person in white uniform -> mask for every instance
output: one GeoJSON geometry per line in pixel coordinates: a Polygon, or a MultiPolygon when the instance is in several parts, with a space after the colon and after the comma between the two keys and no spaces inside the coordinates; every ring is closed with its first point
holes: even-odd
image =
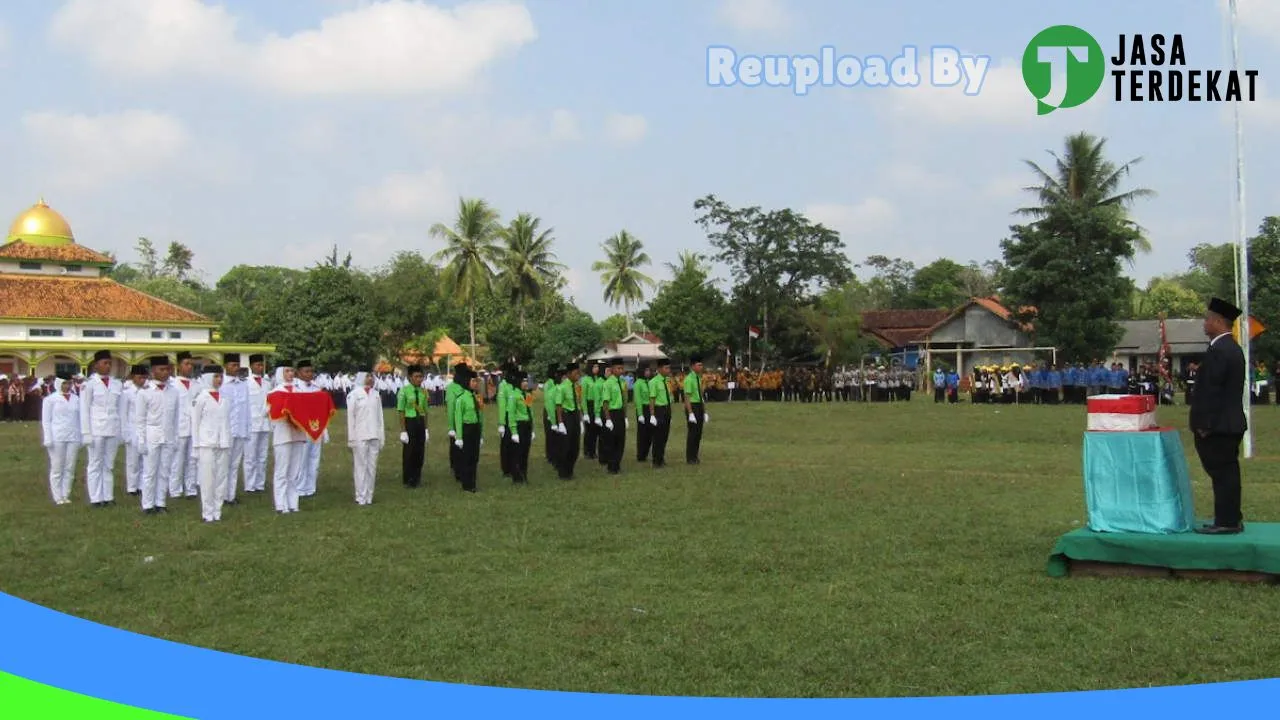
{"type": "MultiPolygon", "coordinates": [[[[274,452],[273,485],[273,497],[275,510],[281,514],[299,511],[299,491],[300,469],[306,456],[307,436],[285,417],[271,421],[274,452]]],[[[271,393],[291,393],[295,391],[295,376],[291,363],[282,361],[276,368],[271,393]]]]}
{"type": "Polygon", "coordinates": [[[173,391],[170,375],[172,369],[166,356],[157,356],[150,359],[151,380],[138,394],[135,400],[134,417],[140,452],[144,458],[141,483],[141,509],[146,514],[167,513],[168,474],[173,466],[172,455],[177,447],[178,394],[173,391]]]}
{"type": "Polygon", "coordinates": [[[220,389],[223,385],[223,369],[217,365],[205,366],[201,379],[203,389],[195,402],[192,413],[192,441],[198,455],[199,488],[202,520],[207,523],[220,521],[223,506],[233,478],[234,467],[228,459],[234,442],[230,420],[231,405],[220,389]]]}
{"type": "Polygon", "coordinates": [[[361,372],[356,375],[354,387],[347,396],[347,415],[348,447],[352,451],[354,467],[355,502],[359,505],[372,505],[378,458],[385,444],[385,421],[380,394],[374,388],[374,377],[369,372],[361,372]]]}
{"type": "Polygon", "coordinates": [[[272,387],[271,379],[265,377],[265,355],[255,354],[249,357],[250,374],[246,383],[248,390],[249,424],[249,436],[244,453],[244,461],[245,491],[249,493],[261,493],[265,491],[268,454],[272,435],[266,398],[272,387]]]}
{"type": "Polygon", "coordinates": [[[177,441],[173,452],[168,478],[169,492],[170,498],[184,495],[189,498],[197,498],[197,460],[191,441],[191,413],[194,402],[201,389],[199,381],[194,376],[194,363],[190,352],[178,352],[178,372],[173,382],[169,384],[177,394],[177,441]]]}
{"type": "Polygon", "coordinates": [[[121,394],[119,415],[121,419],[122,441],[125,451],[126,490],[128,495],[135,496],[140,495],[143,462],[135,415],[135,408],[138,392],[147,385],[148,367],[141,365],[134,365],[130,370],[130,380],[125,385],[121,394]]]}
{"type": "Polygon", "coordinates": [[[54,390],[42,402],[42,415],[43,445],[47,451],[49,459],[49,482],[52,499],[58,505],[71,504],[70,495],[78,453],[81,443],[80,400],[71,393],[72,383],[68,380],[60,378],[54,380],[54,390]]]}
{"type": "MultiPolygon", "coordinates": [[[[237,504],[237,487],[244,463],[244,457],[250,434],[250,405],[248,381],[239,377],[240,357],[239,353],[226,353],[224,357],[224,367],[222,384],[220,390],[221,398],[226,401],[230,424],[231,444],[227,459],[229,466],[225,502],[231,505],[237,504]]],[[[244,486],[247,492],[250,485],[247,471],[244,476],[244,486]]]]}
{"type": "Polygon", "coordinates": [[[94,355],[92,366],[93,372],[80,390],[81,410],[80,416],[82,440],[87,445],[88,455],[86,478],[89,501],[94,508],[114,505],[114,467],[121,435],[121,426],[119,414],[119,396],[123,389],[120,381],[112,382],[110,375],[112,359],[109,351],[102,350],[94,355]]]}
{"type": "MultiPolygon", "coordinates": [[[[299,470],[299,495],[303,497],[309,497],[314,495],[317,489],[317,480],[321,457],[322,445],[329,443],[329,434],[327,428],[320,442],[312,442],[308,436],[305,447],[306,454],[299,470]]],[[[298,363],[296,370],[295,391],[300,392],[326,392],[316,381],[314,366],[309,360],[303,360],[298,363]]]]}

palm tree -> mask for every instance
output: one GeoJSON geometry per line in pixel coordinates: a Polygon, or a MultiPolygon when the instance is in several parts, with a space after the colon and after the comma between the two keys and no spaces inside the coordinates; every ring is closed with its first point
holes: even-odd
{"type": "Polygon", "coordinates": [[[503,287],[510,300],[519,307],[519,327],[523,330],[526,324],[526,304],[540,299],[546,290],[554,284],[564,266],[557,262],[551,248],[554,241],[552,228],[540,230],[540,219],[527,213],[521,213],[500,233],[505,244],[498,252],[498,267],[503,287]]]}
{"type": "Polygon", "coordinates": [[[476,358],[475,313],[475,301],[479,294],[491,287],[494,266],[499,260],[500,251],[496,241],[501,232],[498,213],[483,200],[461,198],[458,213],[452,228],[438,222],[429,229],[430,236],[444,240],[447,245],[433,256],[432,261],[445,263],[441,279],[449,291],[468,305],[471,357],[476,358]]]}
{"type": "MultiPolygon", "coordinates": [[[[1051,173],[1030,160],[1024,161],[1041,183],[1023,189],[1037,195],[1040,205],[1018,209],[1017,214],[1043,219],[1055,208],[1074,205],[1087,209],[1110,208],[1119,213],[1125,225],[1142,230],[1126,216],[1128,208],[1138,199],[1153,197],[1155,192],[1144,187],[1121,192],[1120,185],[1142,158],[1136,158],[1118,166],[1105,158],[1104,150],[1106,140],[1083,132],[1067,137],[1062,157],[1050,151],[1056,165],[1051,173]]],[[[1133,249],[1137,252],[1149,253],[1152,245],[1145,236],[1139,235],[1133,249]]]]}
{"type": "Polygon", "coordinates": [[[632,331],[631,306],[643,300],[645,289],[654,287],[654,281],[641,272],[640,268],[650,264],[650,258],[643,250],[642,242],[623,229],[602,244],[607,260],[593,262],[592,271],[600,273],[604,299],[614,307],[623,306],[629,335],[632,331]]]}
{"type": "Polygon", "coordinates": [[[696,272],[700,272],[704,274],[708,273],[710,269],[706,262],[706,258],[701,254],[694,251],[685,250],[680,252],[676,263],[664,263],[667,268],[670,272],[673,278],[686,273],[696,272]]]}

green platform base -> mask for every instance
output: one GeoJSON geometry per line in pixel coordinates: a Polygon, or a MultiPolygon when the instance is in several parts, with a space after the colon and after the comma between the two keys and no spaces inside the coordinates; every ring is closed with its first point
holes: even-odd
{"type": "Polygon", "coordinates": [[[1098,533],[1083,528],[1069,532],[1058,540],[1049,559],[1048,574],[1054,578],[1074,574],[1170,575],[1207,578],[1219,573],[1226,579],[1271,582],[1280,581],[1280,523],[1246,523],[1245,532],[1236,535],[1214,536],[1197,534],[1192,532],[1166,535],[1153,535],[1122,533],[1098,533]]]}

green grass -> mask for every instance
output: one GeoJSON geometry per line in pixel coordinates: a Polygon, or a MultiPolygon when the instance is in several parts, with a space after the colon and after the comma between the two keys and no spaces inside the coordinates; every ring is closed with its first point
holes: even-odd
{"type": "MultiPolygon", "coordinates": [[[[498,476],[495,435],[485,444],[479,495],[462,494],[448,475],[440,412],[433,409],[425,489],[410,492],[400,485],[398,442],[383,452],[375,506],[354,506],[347,452],[339,431],[325,451],[319,491],[295,516],[273,514],[269,496],[251,497],[225,512],[222,524],[203,525],[194,501],[165,516],[142,516],[131,497],[113,509],[94,510],[83,504],[83,454],[72,507],[52,506],[35,424],[0,427],[0,589],[59,610],[136,632],[231,652],[330,668],[444,681],[597,692],[742,696],[888,696],[1062,691],[1249,679],[1274,675],[1280,651],[1280,589],[1224,583],[1127,579],[1050,579],[1044,569],[1056,537],[1082,523],[1081,408],[937,406],[922,399],[894,405],[713,404],[700,467],[683,464],[684,429],[673,431],[667,470],[635,466],[633,428],[623,475],[616,479],[584,462],[574,483],[559,482],[541,459],[541,431],[533,452],[531,486],[513,487],[498,476]]],[[[1256,408],[1257,456],[1245,468],[1245,511],[1248,518],[1280,520],[1279,407],[1256,408]]],[[[1199,515],[1212,506],[1208,482],[1191,456],[1199,515]]],[[[1185,427],[1185,408],[1161,408],[1162,419],[1185,427]]]]}

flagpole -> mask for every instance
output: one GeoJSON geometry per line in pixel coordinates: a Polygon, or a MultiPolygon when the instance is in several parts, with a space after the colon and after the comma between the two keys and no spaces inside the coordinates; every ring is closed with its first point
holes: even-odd
{"type": "MultiPolygon", "coordinates": [[[[1236,169],[1237,241],[1239,271],[1237,285],[1238,305],[1242,312],[1240,320],[1240,344],[1243,352],[1246,380],[1242,398],[1246,420],[1246,430],[1242,443],[1242,453],[1245,460],[1252,457],[1253,425],[1251,421],[1251,391],[1252,369],[1250,348],[1251,342],[1251,325],[1249,303],[1249,261],[1245,204],[1243,137],[1241,114],[1241,101],[1233,102],[1235,135],[1236,169]]],[[[1237,0],[1229,0],[1229,12],[1231,39],[1232,69],[1240,72],[1240,59],[1237,26],[1237,0]]]]}

